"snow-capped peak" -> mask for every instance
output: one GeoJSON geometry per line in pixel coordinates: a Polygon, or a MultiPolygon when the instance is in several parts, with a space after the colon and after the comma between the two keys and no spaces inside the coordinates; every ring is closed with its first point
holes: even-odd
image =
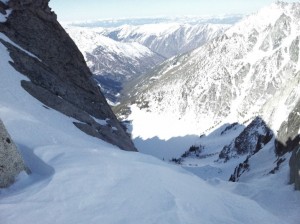
{"type": "Polygon", "coordinates": [[[287,3],[278,1],[278,2],[272,4],[263,8],[256,13],[254,13],[251,15],[245,18],[230,29],[227,32],[228,34],[237,33],[245,34],[251,32],[254,28],[259,33],[264,31],[269,26],[274,26],[275,23],[280,17],[283,14],[292,18],[296,18],[296,19],[300,17],[299,11],[300,9],[300,3],[287,3]]]}
{"type": "Polygon", "coordinates": [[[79,48],[82,52],[92,52],[97,46],[101,46],[106,49],[117,54],[120,54],[129,57],[134,58],[154,54],[148,48],[140,44],[136,43],[124,43],[115,41],[112,39],[101,35],[101,28],[91,28],[71,27],[66,27],[66,30],[70,35],[76,43],[79,48]]]}

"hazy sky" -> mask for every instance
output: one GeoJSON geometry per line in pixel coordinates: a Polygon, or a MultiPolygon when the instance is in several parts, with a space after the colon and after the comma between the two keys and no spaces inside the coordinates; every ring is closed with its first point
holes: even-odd
{"type": "MultiPolygon", "coordinates": [[[[189,15],[198,16],[205,15],[236,14],[249,14],[256,11],[260,8],[277,1],[271,0],[205,0],[207,1],[199,0],[50,0],[50,7],[57,13],[59,21],[68,21],[89,20],[113,18],[151,17],[152,16],[180,16],[189,15]]],[[[294,1],[285,0],[289,3],[294,1]]]]}

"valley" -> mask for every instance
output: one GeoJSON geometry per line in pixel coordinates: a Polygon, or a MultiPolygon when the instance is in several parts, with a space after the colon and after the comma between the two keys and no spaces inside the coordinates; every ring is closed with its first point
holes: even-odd
{"type": "MultiPolygon", "coordinates": [[[[300,96],[299,81],[299,15],[300,5],[279,2],[263,9],[233,24],[225,26],[222,24],[218,34],[206,39],[199,45],[183,50],[177,48],[176,53],[170,53],[174,44],[171,39],[150,41],[150,37],[154,38],[165,24],[134,26],[126,25],[115,28],[104,28],[99,33],[122,43],[138,42],[166,58],[162,63],[124,85],[120,104],[114,106],[113,111],[127,123],[128,129],[138,150],[143,153],[154,156],[166,162],[176,164],[191,172],[210,183],[211,182],[254,200],[271,212],[278,210],[289,217],[288,223],[297,223],[298,211],[277,205],[273,207],[266,202],[281,200],[274,192],[274,179],[281,178],[275,184],[283,190],[280,194],[291,195],[284,204],[291,208],[295,202],[287,184],[289,180],[289,162],[293,148],[288,145],[298,145],[298,141],[287,142],[288,138],[295,139],[300,129],[298,120],[290,129],[285,131],[286,122],[294,110],[298,110],[298,101],[300,96]],[[143,32],[156,29],[154,36],[146,36],[143,32]],[[269,192],[264,196],[256,197],[262,191],[269,192]],[[246,187],[248,191],[240,191],[239,185],[246,187]],[[236,186],[232,184],[227,185],[228,181],[237,182],[236,186]],[[161,47],[167,45],[167,51],[161,47]]],[[[181,40],[188,36],[195,42],[191,36],[199,39],[197,34],[184,33],[181,40]]]]}
{"type": "Polygon", "coordinates": [[[4,149],[0,148],[0,173],[8,169],[12,183],[0,189],[0,224],[40,223],[77,224],[86,223],[130,223],[195,224],[199,223],[250,224],[299,224],[300,215],[300,168],[299,164],[300,106],[300,41],[300,3],[276,2],[249,15],[232,15],[209,17],[167,17],[145,18],[59,23],[47,0],[21,2],[16,0],[0,0],[0,136],[4,136],[4,149]],[[5,146],[13,141],[19,154],[7,154],[5,146]],[[10,173],[12,163],[22,168],[14,174],[10,173]],[[20,161],[9,161],[11,156],[20,161]]]}

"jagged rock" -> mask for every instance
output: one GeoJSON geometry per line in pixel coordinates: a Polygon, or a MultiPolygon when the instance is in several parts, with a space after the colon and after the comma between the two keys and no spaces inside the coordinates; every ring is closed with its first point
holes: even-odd
{"type": "Polygon", "coordinates": [[[267,51],[269,50],[270,46],[270,36],[268,35],[264,40],[261,45],[259,49],[266,52],[267,51]]]}
{"type": "MultiPolygon", "coordinates": [[[[11,64],[15,69],[29,78],[31,82],[25,81],[22,82],[22,87],[44,104],[78,120],[89,126],[96,132],[105,134],[95,136],[118,146],[123,150],[136,151],[130,137],[126,132],[113,113],[106,101],[86,64],[82,55],[77,47],[57,21],[56,16],[51,10],[48,5],[49,0],[28,0],[24,1],[10,0],[8,5],[12,10],[6,22],[0,24],[0,32],[2,32],[14,42],[32,54],[30,54],[5,41],[0,39],[1,43],[6,46],[13,61],[11,64]],[[110,126],[98,124],[96,120],[110,120],[110,126]]],[[[85,133],[91,134],[90,129],[85,133]]],[[[79,128],[84,131],[88,129],[79,128]]]]}
{"type": "Polygon", "coordinates": [[[247,154],[251,155],[256,153],[257,152],[272,139],[274,134],[271,130],[266,124],[260,117],[256,117],[243,131],[239,136],[232,141],[230,145],[224,147],[220,153],[219,155],[219,159],[224,159],[225,162],[234,157],[238,157],[239,155],[243,155],[247,154]]]}
{"type": "Polygon", "coordinates": [[[249,160],[250,156],[248,156],[246,160],[242,163],[241,163],[235,168],[234,173],[230,176],[229,181],[233,182],[237,182],[242,174],[248,171],[249,169],[249,160]]]}
{"type": "Polygon", "coordinates": [[[289,162],[290,168],[290,182],[291,184],[295,184],[295,188],[296,190],[300,190],[300,146],[298,145],[293,151],[292,155],[289,162]]]}
{"type": "Polygon", "coordinates": [[[299,54],[299,35],[292,43],[289,49],[290,57],[292,61],[296,63],[298,62],[299,54]]]}
{"type": "Polygon", "coordinates": [[[291,31],[291,18],[283,13],[280,17],[275,23],[271,33],[271,37],[273,44],[273,49],[277,48],[288,35],[290,35],[291,31]]]}
{"type": "Polygon", "coordinates": [[[30,172],[28,168],[26,167],[24,162],[19,152],[18,152],[17,148],[12,139],[8,133],[1,119],[0,122],[0,188],[4,188],[7,187],[12,184],[15,180],[15,178],[20,172],[25,171],[28,173],[30,172]]]}
{"type": "Polygon", "coordinates": [[[6,15],[6,11],[8,8],[7,4],[6,6],[1,0],[0,3],[0,13],[4,15],[6,15]]]}

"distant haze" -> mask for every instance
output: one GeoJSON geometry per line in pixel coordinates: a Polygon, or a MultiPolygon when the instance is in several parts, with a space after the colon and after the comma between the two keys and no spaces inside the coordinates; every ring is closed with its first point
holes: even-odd
{"type": "MultiPolygon", "coordinates": [[[[78,21],[89,20],[104,19],[137,18],[146,17],[169,16],[184,16],[188,15],[193,16],[216,15],[235,14],[249,14],[255,12],[261,8],[277,1],[271,0],[208,0],[210,1],[196,0],[148,0],[89,0],[50,0],[50,7],[57,13],[59,21],[78,21]]],[[[286,1],[290,3],[294,1],[286,1]]]]}

